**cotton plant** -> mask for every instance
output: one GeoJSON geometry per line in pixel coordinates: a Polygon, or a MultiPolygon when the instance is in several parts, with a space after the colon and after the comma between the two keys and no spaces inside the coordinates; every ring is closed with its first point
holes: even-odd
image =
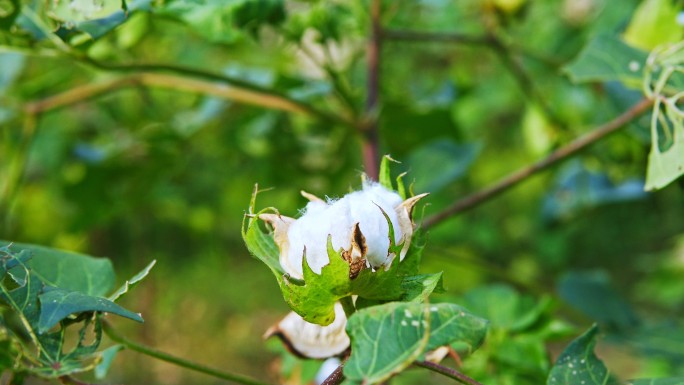
{"type": "MultiPolygon", "coordinates": [[[[313,273],[321,275],[323,268],[330,264],[330,258],[336,258],[328,253],[328,247],[338,250],[341,258],[349,264],[349,281],[354,280],[365,268],[375,272],[379,269],[388,270],[396,258],[403,260],[409,250],[414,230],[411,214],[414,204],[428,194],[422,194],[405,200],[396,192],[389,190],[380,184],[365,180],[360,191],[352,192],[339,199],[324,200],[306,192],[301,193],[310,200],[299,220],[274,213],[260,213],[257,218],[270,224],[274,228],[273,237],[279,249],[279,262],[286,274],[295,279],[304,279],[304,260],[313,273]]],[[[334,304],[334,321],[329,325],[319,325],[307,322],[294,311],[266,333],[266,337],[274,335],[282,338],[293,353],[306,358],[324,358],[343,353],[349,346],[349,339],[344,331],[346,324],[346,315],[341,304],[334,304]]]]}
{"type": "Polygon", "coordinates": [[[428,304],[429,294],[442,290],[442,274],[418,274],[420,259],[425,244],[423,236],[413,217],[415,205],[428,193],[408,196],[400,175],[395,182],[389,177],[389,156],[382,161],[379,183],[362,177],[361,188],[337,199],[323,199],[306,192],[301,192],[309,201],[298,218],[288,217],[273,207],[255,211],[256,189],[243,228],[243,237],[250,252],[271,269],[292,312],[266,332],[265,337],[280,337],[291,352],[304,358],[348,357],[344,372],[345,377],[352,383],[356,380],[366,383],[382,382],[416,360],[434,357],[433,350],[458,342],[474,349],[481,343],[488,323],[454,304],[428,304]],[[381,357],[363,357],[377,341],[373,338],[386,341],[400,341],[402,349],[390,348],[384,350],[381,357]],[[370,336],[384,330],[391,334],[370,336]],[[430,333],[431,328],[441,332],[430,333]]]}

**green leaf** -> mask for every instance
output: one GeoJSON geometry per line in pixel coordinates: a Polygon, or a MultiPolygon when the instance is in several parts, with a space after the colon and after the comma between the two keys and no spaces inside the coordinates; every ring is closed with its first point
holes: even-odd
{"type": "Polygon", "coordinates": [[[243,239],[251,255],[255,257],[267,265],[280,282],[285,273],[280,264],[279,259],[280,252],[273,238],[272,234],[267,234],[259,228],[259,220],[255,218],[249,218],[245,217],[243,225],[243,239]]]}
{"type": "Polygon", "coordinates": [[[156,263],[156,259],[151,262],[145,268],[128,280],[108,298],[111,301],[115,301],[125,294],[134,286],[146,277],[149,273],[156,263]]]}
{"type": "Polygon", "coordinates": [[[4,278],[5,274],[10,270],[17,266],[21,265],[25,265],[31,257],[31,253],[27,250],[22,250],[16,253],[7,245],[0,247],[0,255],[2,255],[0,258],[0,279],[4,278]]]}
{"type": "Polygon", "coordinates": [[[605,271],[586,271],[582,272],[570,272],[563,275],[559,280],[557,289],[560,296],[572,306],[581,311],[596,321],[607,326],[623,330],[628,329],[638,324],[638,317],[626,301],[612,286],[610,278],[605,271]]]}
{"type": "Polygon", "coordinates": [[[532,297],[520,295],[517,291],[509,286],[501,284],[494,284],[473,289],[467,292],[463,299],[463,303],[466,308],[470,309],[473,313],[488,319],[493,327],[514,331],[520,331],[526,329],[537,321],[548,308],[550,304],[550,298],[542,298],[542,300],[538,300],[532,297]]]}
{"type": "MultiPolygon", "coordinates": [[[[17,252],[27,250],[32,253],[32,258],[26,265],[38,279],[47,285],[57,287],[68,290],[77,291],[94,296],[103,296],[112,289],[115,277],[113,268],[110,259],[96,258],[80,254],[35,245],[12,243],[12,251],[17,252]]],[[[11,272],[21,279],[26,273],[25,269],[16,268],[11,272]]],[[[5,246],[10,243],[0,240],[0,246],[5,246]]]]}
{"type": "Polygon", "coordinates": [[[596,342],[595,338],[598,331],[596,324],[585,333],[572,342],[561,354],[554,365],[547,380],[547,385],[575,385],[579,384],[590,385],[603,385],[607,384],[610,377],[607,369],[601,360],[596,357],[593,351],[596,342]]]}
{"type": "Polygon", "coordinates": [[[599,35],[592,40],[569,65],[565,66],[564,70],[570,77],[572,81],[577,83],[594,81],[601,82],[617,80],[630,85],[641,85],[644,64],[649,55],[645,52],[627,45],[616,36],[606,35],[599,35]]]}
{"type": "Polygon", "coordinates": [[[114,345],[105,349],[99,353],[101,360],[95,368],[94,372],[97,379],[104,379],[107,375],[112,363],[118,352],[125,348],[121,345],[114,345]]]}
{"type": "Polygon", "coordinates": [[[674,129],[673,143],[668,149],[663,151],[659,147],[659,137],[657,127],[652,127],[652,144],[648,159],[645,190],[650,191],[660,189],[666,186],[684,174],[684,142],[684,123],[680,121],[672,125],[674,129]]]}
{"type": "Polygon", "coordinates": [[[284,3],[280,0],[264,0],[254,1],[240,0],[228,2],[221,0],[176,0],[168,2],[162,7],[157,9],[157,13],[175,18],[186,24],[197,33],[213,42],[232,43],[238,40],[243,35],[239,28],[246,29],[250,34],[255,34],[259,27],[265,24],[276,25],[283,20],[285,13],[284,3]]]}
{"type": "Polygon", "coordinates": [[[335,319],[334,305],[338,300],[351,294],[351,281],[349,277],[350,267],[348,263],[342,259],[341,255],[332,248],[331,238],[328,242],[328,254],[330,263],[321,269],[321,274],[316,274],[309,266],[306,258],[302,258],[304,284],[301,285],[287,279],[280,280],[282,293],[289,306],[307,322],[323,325],[329,325],[335,319]]]}
{"type": "Polygon", "coordinates": [[[21,282],[19,287],[9,291],[1,284],[2,292],[0,299],[7,304],[15,311],[21,314],[31,326],[37,324],[40,311],[38,304],[38,296],[42,288],[40,281],[33,273],[28,273],[21,282]]]}
{"type": "Polygon", "coordinates": [[[119,315],[139,322],[143,322],[141,315],[127,310],[107,299],[89,295],[79,292],[66,290],[59,288],[47,288],[39,297],[41,308],[40,317],[38,325],[38,329],[39,333],[44,333],[63,320],[72,314],[87,312],[105,312],[119,315]]]}
{"type": "Polygon", "coordinates": [[[411,172],[415,177],[415,191],[426,192],[435,192],[444,188],[466,174],[480,153],[482,146],[474,143],[458,144],[450,139],[440,138],[429,142],[415,149],[409,156],[407,163],[411,172]]]}
{"type": "Polygon", "coordinates": [[[483,340],[487,329],[487,321],[471,314],[461,307],[453,304],[424,304],[413,302],[395,302],[360,310],[348,319],[347,329],[352,345],[352,353],[344,369],[345,376],[352,381],[363,381],[363,383],[379,383],[404,369],[426,352],[441,346],[453,343],[462,343],[475,348],[479,346],[483,340]]]}
{"type": "Polygon", "coordinates": [[[445,291],[443,287],[442,272],[441,273],[410,276],[404,277],[401,285],[404,293],[403,301],[408,301],[427,302],[429,296],[434,292],[440,293],[445,291]]]}
{"type": "Polygon", "coordinates": [[[123,3],[128,7],[117,10],[105,17],[80,22],[76,24],[74,29],[82,31],[90,35],[93,39],[97,39],[103,36],[128,20],[132,14],[138,11],[149,11],[151,8],[152,0],[133,0],[131,3],[123,3]]]}
{"type": "Polygon", "coordinates": [[[677,16],[681,8],[671,1],[655,0],[644,0],[639,6],[634,13],[632,19],[623,36],[625,41],[634,46],[649,51],[662,44],[671,43],[675,43],[681,40],[682,36],[682,28],[677,22],[677,16]]]}
{"type": "Polygon", "coordinates": [[[403,286],[405,277],[413,276],[417,274],[424,245],[421,239],[421,234],[419,230],[414,233],[411,245],[404,259],[398,263],[397,258],[393,261],[388,269],[380,268],[374,271],[371,269],[363,269],[359,274],[352,282],[351,293],[367,299],[376,300],[398,300],[405,296],[407,288],[403,286]]]}

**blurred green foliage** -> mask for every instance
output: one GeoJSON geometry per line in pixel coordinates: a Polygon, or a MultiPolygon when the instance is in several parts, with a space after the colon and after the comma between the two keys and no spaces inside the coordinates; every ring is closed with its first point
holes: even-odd
{"type": "MultiPolygon", "coordinates": [[[[106,0],[0,1],[0,238],[111,257],[125,278],[155,258],[159,263],[147,281],[121,303],[144,312],[146,324],[119,323],[129,336],[166,351],[211,365],[274,381],[285,372],[294,384],[302,373],[311,378],[311,363],[295,363],[261,341],[261,333],[288,311],[271,274],[246,252],[239,233],[254,183],[274,189],[259,196],[292,217],[305,203],[298,190],[335,198],[359,184],[363,136],[345,121],[362,121],[367,77],[364,51],[370,23],[367,1],[190,0],[125,2],[106,0]],[[178,74],[178,83],[155,85],[135,81],[88,95],[88,88],[141,73],[178,74]],[[193,80],[207,81],[211,90],[229,88],[261,91],[255,104],[182,88],[193,80]],[[264,95],[284,97],[326,113],[321,115],[294,113],[262,107],[264,95]],[[217,76],[204,77],[178,69],[180,65],[217,76]],[[76,97],[73,103],[56,104],[55,95],[76,97]],[[35,114],[30,111],[51,104],[57,106],[35,114]]],[[[618,378],[684,376],[684,246],[684,201],[678,181],[652,194],[642,191],[650,147],[649,116],[632,121],[630,127],[594,145],[570,163],[553,168],[480,207],[433,227],[423,259],[424,272],[442,271],[448,297],[494,323],[483,349],[464,359],[464,371],[488,384],[540,384],[566,342],[596,320],[607,333],[597,352],[618,378]],[[620,309],[602,315],[603,299],[620,309]]],[[[659,44],[682,40],[681,0],[635,0],[426,0],[411,2],[383,1],[382,26],[389,31],[383,39],[381,71],[380,151],[400,160],[417,194],[431,189],[426,216],[535,160],[624,111],[641,98],[638,81],[591,77],[579,85],[577,60],[585,47],[647,51],[659,44]],[[406,30],[443,35],[454,41],[401,38],[406,30]]],[[[140,357],[131,352],[116,356],[109,379],[125,383],[214,383],[209,378],[158,362],[140,365],[140,357]]],[[[396,382],[443,382],[441,378],[410,372],[396,382]]],[[[608,63],[619,62],[619,56],[609,55],[608,63]]]]}

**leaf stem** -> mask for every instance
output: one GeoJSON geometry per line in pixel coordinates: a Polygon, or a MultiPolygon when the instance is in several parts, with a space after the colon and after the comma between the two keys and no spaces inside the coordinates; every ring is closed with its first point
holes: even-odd
{"type": "Polygon", "coordinates": [[[440,212],[426,219],[423,223],[424,228],[430,228],[453,216],[473,208],[495,197],[534,175],[552,166],[575,155],[587,147],[621,128],[648,110],[654,102],[648,99],[644,99],[611,121],[597,127],[590,132],[576,139],[570,143],[558,149],[545,158],[512,173],[504,177],[491,185],[460,200],[447,207],[440,212]]]}
{"type": "Polygon", "coordinates": [[[355,313],[356,309],[351,296],[347,296],[340,299],[340,302],[344,310],[346,317],[348,318],[353,314],[355,313]]]}
{"type": "Polygon", "coordinates": [[[415,361],[414,365],[425,368],[453,379],[461,383],[469,385],[483,385],[475,380],[454,369],[438,364],[427,361],[415,361]]]}
{"type": "Polygon", "coordinates": [[[173,356],[150,347],[145,346],[131,341],[120,335],[113,329],[109,323],[103,321],[103,329],[106,335],[111,339],[127,348],[137,352],[154,358],[163,361],[191,370],[221,379],[245,385],[270,385],[268,384],[242,375],[230,373],[212,368],[177,357],[173,356]]]}

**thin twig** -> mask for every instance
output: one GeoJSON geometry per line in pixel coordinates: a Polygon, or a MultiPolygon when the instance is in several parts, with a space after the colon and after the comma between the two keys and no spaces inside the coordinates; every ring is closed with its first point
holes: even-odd
{"type": "Polygon", "coordinates": [[[363,123],[362,130],[364,135],[363,150],[364,169],[369,178],[377,181],[379,176],[379,157],[378,152],[379,142],[378,127],[379,103],[380,85],[379,85],[382,36],[382,32],[380,22],[381,6],[382,0],[372,0],[370,6],[371,28],[371,34],[368,42],[367,51],[367,58],[368,72],[367,87],[366,116],[363,123]]]}
{"type": "Polygon", "coordinates": [[[425,368],[453,379],[458,381],[464,384],[471,385],[483,385],[475,380],[454,369],[434,363],[427,361],[416,361],[414,365],[425,368]]]}
{"type": "Polygon", "coordinates": [[[163,361],[191,370],[228,381],[246,385],[270,385],[243,375],[230,373],[212,368],[183,359],[168,354],[152,348],[133,342],[118,334],[106,321],[103,325],[103,330],[108,337],[114,341],[124,346],[129,349],[154,358],[163,361]]]}
{"type": "Polygon", "coordinates": [[[247,89],[229,86],[208,81],[195,79],[176,75],[144,72],[119,77],[108,81],[80,86],[46,98],[25,104],[24,108],[27,113],[38,114],[50,110],[70,105],[106,94],[119,89],[136,86],[152,86],[173,89],[210,95],[248,104],[289,112],[311,114],[311,110],[289,100],[268,94],[264,94],[247,89]]]}
{"type": "Polygon", "coordinates": [[[257,98],[263,98],[280,104],[289,106],[290,110],[296,110],[324,120],[347,125],[351,124],[348,120],[316,108],[306,103],[297,100],[277,91],[233,77],[208,71],[202,69],[166,64],[112,64],[102,63],[87,57],[76,57],[84,63],[100,69],[113,72],[130,73],[163,73],[179,75],[195,79],[201,79],[215,83],[219,83],[233,86],[233,89],[241,89],[244,93],[248,93],[257,98]]]}
{"type": "Polygon", "coordinates": [[[344,363],[342,363],[320,384],[323,385],[338,385],[342,383],[343,382],[345,378],[343,372],[344,367],[344,363]]]}
{"type": "Polygon", "coordinates": [[[424,228],[429,228],[455,215],[473,208],[489,200],[539,172],[574,155],[585,148],[619,129],[648,110],[652,105],[654,101],[644,99],[616,118],[598,127],[568,144],[558,149],[545,158],[512,173],[486,188],[452,204],[440,212],[426,219],[423,223],[424,228]]]}

